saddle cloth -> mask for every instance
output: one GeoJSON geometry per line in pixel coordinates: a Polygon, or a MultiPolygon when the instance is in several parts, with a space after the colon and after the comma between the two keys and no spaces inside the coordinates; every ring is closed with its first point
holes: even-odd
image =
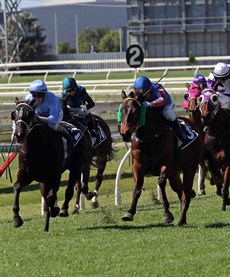
{"type": "Polygon", "coordinates": [[[180,119],[179,118],[179,122],[183,131],[186,135],[186,140],[182,143],[179,139],[178,142],[178,147],[182,150],[189,146],[198,136],[198,133],[194,130],[192,129],[190,125],[189,125],[184,121],[180,119]]]}
{"type": "Polygon", "coordinates": [[[96,120],[95,119],[95,123],[97,130],[97,138],[95,138],[91,137],[92,145],[95,148],[101,144],[107,137],[105,133],[101,127],[98,121],[96,120]]]}

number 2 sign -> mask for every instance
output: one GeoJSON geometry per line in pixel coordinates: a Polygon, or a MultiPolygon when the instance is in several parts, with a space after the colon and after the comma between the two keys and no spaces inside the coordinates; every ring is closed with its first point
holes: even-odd
{"type": "Polygon", "coordinates": [[[144,58],[144,54],[142,49],[139,45],[135,44],[133,44],[128,47],[126,51],[126,60],[129,66],[135,68],[140,67],[142,65],[144,58]]]}

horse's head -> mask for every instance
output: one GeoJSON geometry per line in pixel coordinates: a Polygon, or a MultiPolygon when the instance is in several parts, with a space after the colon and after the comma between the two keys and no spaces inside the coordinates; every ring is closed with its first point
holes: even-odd
{"type": "Polygon", "coordinates": [[[14,120],[15,124],[15,132],[14,134],[16,138],[18,143],[23,143],[34,121],[35,116],[34,111],[31,105],[23,102],[19,102],[17,98],[16,103],[16,108],[11,114],[11,119],[14,120]]]}
{"type": "Polygon", "coordinates": [[[191,84],[188,88],[187,96],[188,106],[188,111],[193,117],[201,115],[200,114],[199,107],[197,102],[197,98],[201,95],[201,89],[195,84],[191,84]]]}
{"type": "Polygon", "coordinates": [[[204,90],[203,90],[201,95],[197,99],[201,114],[201,117],[203,124],[207,126],[213,119],[218,111],[220,106],[219,101],[218,102],[219,95],[212,89],[206,89],[204,90]]]}
{"type": "Polygon", "coordinates": [[[120,124],[120,126],[119,130],[122,137],[124,141],[129,142],[131,139],[132,134],[134,133],[139,126],[139,120],[141,112],[140,108],[141,104],[135,95],[134,92],[130,92],[128,96],[126,95],[125,91],[122,91],[122,96],[123,102],[120,106],[118,114],[118,118],[119,116],[121,118],[117,120],[120,124]]]}

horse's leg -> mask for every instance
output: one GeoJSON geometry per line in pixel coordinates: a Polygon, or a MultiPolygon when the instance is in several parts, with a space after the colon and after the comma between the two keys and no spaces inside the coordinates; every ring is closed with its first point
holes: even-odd
{"type": "Polygon", "coordinates": [[[166,184],[167,178],[166,180],[166,175],[165,170],[166,172],[166,167],[162,167],[162,169],[160,175],[158,179],[158,185],[160,188],[162,197],[162,201],[164,210],[163,215],[163,222],[167,223],[167,224],[171,223],[174,219],[174,217],[172,213],[170,212],[169,207],[169,203],[167,197],[165,187],[166,189],[166,184]]]}
{"type": "Polygon", "coordinates": [[[88,183],[90,171],[90,165],[88,164],[83,166],[81,170],[81,177],[79,181],[75,184],[76,194],[76,201],[74,207],[73,214],[79,214],[80,208],[80,201],[81,193],[82,193],[86,196],[87,200],[91,200],[92,197],[88,190],[88,183]]]}
{"type": "Polygon", "coordinates": [[[48,232],[49,230],[50,212],[51,214],[50,209],[50,205],[52,205],[48,203],[48,197],[47,199],[49,189],[49,185],[42,182],[40,184],[40,188],[41,194],[44,200],[44,207],[43,205],[44,210],[45,222],[44,227],[44,231],[48,232]]]}
{"type": "Polygon", "coordinates": [[[107,160],[107,154],[106,156],[98,158],[97,159],[97,165],[99,166],[98,168],[96,177],[95,182],[95,189],[94,191],[95,195],[92,199],[91,201],[92,203],[92,208],[94,208],[94,209],[99,207],[98,198],[98,192],[103,180],[103,174],[106,166],[107,160]]]}
{"type": "Polygon", "coordinates": [[[26,186],[30,184],[32,180],[30,180],[26,174],[25,176],[23,170],[19,170],[17,175],[17,179],[15,183],[13,188],[14,192],[14,196],[13,211],[14,215],[13,220],[13,224],[15,228],[19,227],[23,225],[23,221],[19,214],[20,209],[19,206],[19,198],[22,187],[26,186]]]}
{"type": "Polygon", "coordinates": [[[229,199],[229,190],[230,174],[230,166],[227,166],[224,172],[224,181],[221,193],[222,195],[223,202],[222,203],[222,208],[221,208],[224,212],[226,209],[226,205],[229,205],[230,200],[229,199]]]}
{"type": "Polygon", "coordinates": [[[189,166],[185,166],[185,168],[183,171],[183,182],[182,186],[181,205],[181,214],[180,219],[178,223],[178,226],[183,226],[181,225],[187,224],[186,215],[188,209],[190,204],[191,198],[191,190],[192,190],[195,173],[196,173],[197,166],[194,162],[194,164],[190,164],[190,168],[189,166]]]}
{"type": "Polygon", "coordinates": [[[136,212],[137,203],[139,198],[141,194],[144,181],[144,170],[143,165],[134,160],[132,170],[134,182],[134,188],[133,197],[130,209],[128,211],[121,219],[124,221],[132,221],[136,212]]]}
{"type": "MultiPolygon", "coordinates": [[[[80,174],[79,170],[76,171],[72,169],[70,169],[69,176],[68,184],[65,193],[65,199],[59,214],[60,217],[68,217],[69,215],[68,213],[69,203],[71,200],[74,194],[74,187],[76,183],[80,180],[80,174]]],[[[76,162],[77,164],[77,161],[76,162]]]]}
{"type": "Polygon", "coordinates": [[[207,168],[205,164],[205,162],[206,161],[202,160],[199,165],[198,170],[198,195],[204,195],[206,194],[205,189],[205,180],[207,173],[207,168]]]}

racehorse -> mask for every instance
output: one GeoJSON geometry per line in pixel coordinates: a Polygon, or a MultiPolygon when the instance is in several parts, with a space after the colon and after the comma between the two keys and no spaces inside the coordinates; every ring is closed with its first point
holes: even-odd
{"type": "Polygon", "coordinates": [[[222,205],[222,210],[226,210],[226,205],[229,205],[230,201],[229,197],[230,173],[230,115],[229,110],[222,108],[218,100],[219,96],[214,90],[210,89],[205,89],[202,93],[202,95],[198,98],[198,102],[200,107],[202,123],[206,126],[205,133],[204,144],[209,154],[213,157],[214,161],[213,168],[216,169],[220,176],[218,177],[223,179],[221,194],[223,200],[222,205]]]}
{"type": "Polygon", "coordinates": [[[11,117],[15,122],[15,136],[19,144],[20,142],[19,157],[19,169],[17,175],[17,179],[14,185],[14,204],[13,206],[14,218],[13,222],[15,227],[20,227],[23,223],[23,221],[19,214],[19,196],[22,188],[30,184],[34,180],[39,182],[41,193],[44,199],[45,223],[44,231],[48,231],[49,227],[49,222],[50,216],[54,217],[58,215],[59,210],[54,207],[57,191],[58,191],[61,177],[61,168],[64,157],[62,138],[56,134],[46,124],[36,124],[34,112],[32,107],[25,103],[20,103],[17,98],[16,103],[16,108],[14,112],[12,112],[11,117]]]}
{"type": "MultiPolygon", "coordinates": [[[[95,121],[96,125],[98,129],[99,136],[97,140],[93,146],[92,145],[91,137],[89,132],[84,121],[84,110],[81,114],[75,113],[71,115],[65,101],[61,99],[61,103],[63,111],[63,120],[68,122],[82,130],[84,143],[86,144],[90,144],[90,150],[88,151],[93,159],[92,165],[97,168],[97,173],[95,179],[95,188],[93,192],[89,191],[88,183],[90,174],[90,165],[85,163],[82,164],[81,172],[82,174],[82,181],[77,183],[75,187],[77,192],[75,205],[74,206],[73,214],[79,213],[80,205],[80,196],[82,192],[85,195],[87,200],[91,200],[92,208],[99,208],[98,197],[98,192],[103,180],[103,174],[106,167],[107,162],[113,159],[114,155],[114,150],[112,146],[113,141],[110,129],[107,123],[100,117],[96,115],[92,115],[95,121]]],[[[68,212],[61,208],[60,216],[68,216],[68,212]]],[[[68,186],[67,190],[71,191],[73,197],[74,187],[70,187],[68,186]]]]}
{"type": "MultiPolygon", "coordinates": [[[[63,142],[61,134],[51,129],[47,124],[39,123],[36,118],[33,108],[33,101],[29,104],[24,102],[20,102],[16,97],[16,109],[12,112],[11,117],[15,122],[15,138],[20,145],[19,154],[19,168],[16,181],[14,185],[14,204],[13,206],[14,218],[13,222],[15,227],[19,227],[24,223],[19,213],[19,196],[22,188],[28,185],[33,181],[36,181],[40,183],[40,188],[44,201],[45,222],[44,231],[48,231],[50,217],[56,217],[59,213],[59,208],[54,205],[57,198],[57,193],[59,188],[62,171],[63,173],[64,149],[63,142]]],[[[70,168],[72,180],[68,180],[71,182],[76,183],[79,177],[80,168],[78,163],[76,163],[76,157],[79,153],[80,143],[79,146],[75,147],[69,156],[68,160],[65,164],[65,169],[70,168]],[[75,163],[71,160],[75,160],[75,163]]]]}
{"type": "MultiPolygon", "coordinates": [[[[201,115],[198,103],[197,104],[197,99],[201,94],[201,89],[195,84],[189,84],[191,85],[187,85],[188,91],[189,92],[185,95],[185,99],[187,102],[187,110],[189,115],[189,119],[194,125],[202,137],[204,137],[205,133],[204,132],[204,127],[201,120],[201,115]]],[[[222,179],[220,179],[210,170],[209,165],[209,164],[213,163],[210,161],[211,158],[206,151],[204,146],[202,158],[200,162],[199,167],[198,185],[199,195],[204,195],[206,194],[205,189],[205,179],[209,170],[211,175],[210,182],[211,185],[216,185],[216,194],[221,196],[222,179]]]]}
{"type": "Polygon", "coordinates": [[[181,214],[178,226],[186,224],[186,214],[190,204],[193,182],[197,167],[200,160],[200,154],[202,150],[202,140],[199,134],[192,131],[188,124],[190,124],[188,119],[184,119],[186,122],[186,128],[190,136],[191,140],[187,147],[182,149],[178,148],[178,140],[169,126],[166,119],[161,115],[154,111],[141,105],[144,100],[143,95],[132,92],[127,96],[124,90],[122,94],[123,103],[119,110],[121,118],[120,133],[125,141],[131,141],[132,171],[134,182],[134,192],[131,206],[127,213],[121,219],[125,221],[132,221],[136,212],[137,203],[141,193],[144,180],[144,176],[148,173],[158,177],[158,183],[162,195],[164,212],[163,217],[164,223],[170,223],[175,219],[169,209],[169,204],[165,190],[167,178],[168,179],[172,190],[176,192],[181,202],[181,214]],[[183,181],[181,180],[180,173],[183,172],[183,181]]]}

